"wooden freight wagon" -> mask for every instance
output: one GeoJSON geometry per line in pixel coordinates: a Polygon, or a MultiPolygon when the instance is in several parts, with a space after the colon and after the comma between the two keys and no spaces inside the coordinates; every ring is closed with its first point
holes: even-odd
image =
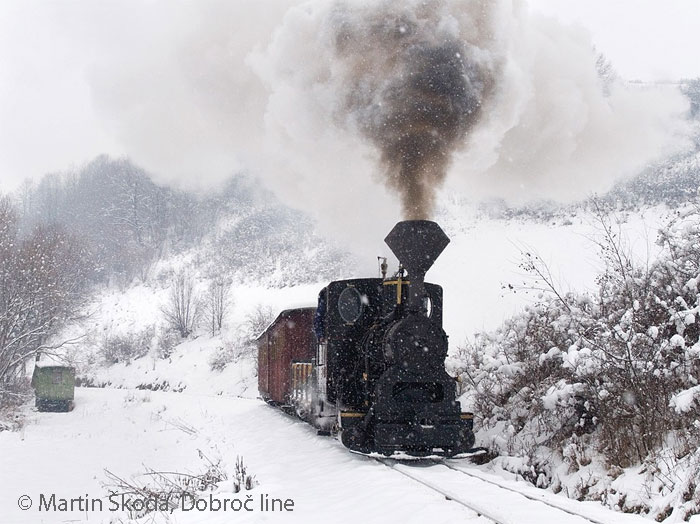
{"type": "Polygon", "coordinates": [[[31,383],[35,391],[35,395],[36,399],[35,404],[39,411],[61,411],[66,412],[71,410],[73,406],[75,383],[75,368],[68,366],[56,364],[45,364],[37,363],[34,369],[31,383]]]}
{"type": "Polygon", "coordinates": [[[263,399],[271,403],[286,405],[294,394],[294,388],[302,380],[306,381],[313,367],[316,355],[316,340],[313,331],[313,320],[315,307],[284,310],[257,339],[258,349],[258,371],[259,391],[263,399]]]}

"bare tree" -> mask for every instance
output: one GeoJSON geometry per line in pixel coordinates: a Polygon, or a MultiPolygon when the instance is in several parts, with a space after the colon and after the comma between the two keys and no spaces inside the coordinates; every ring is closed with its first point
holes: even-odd
{"type": "Polygon", "coordinates": [[[266,329],[271,323],[275,317],[272,307],[268,305],[258,304],[253,311],[252,311],[246,316],[245,323],[246,330],[250,339],[254,339],[266,329]]]}
{"type": "Polygon", "coordinates": [[[172,284],[168,303],[161,309],[168,323],[180,334],[182,338],[187,338],[194,330],[199,319],[200,309],[200,305],[199,298],[196,293],[194,280],[190,274],[186,271],[180,271],[175,276],[172,284]]]}
{"type": "Polygon", "coordinates": [[[22,217],[28,217],[31,211],[33,203],[34,183],[29,179],[25,179],[18,190],[20,203],[21,203],[22,217]]]}
{"type": "Polygon", "coordinates": [[[209,318],[210,328],[212,337],[222,330],[225,316],[231,304],[228,295],[230,284],[221,277],[217,277],[210,282],[206,297],[206,311],[209,318]]]}
{"type": "Polygon", "coordinates": [[[37,227],[25,238],[19,238],[17,224],[17,213],[8,199],[3,197],[0,201],[0,396],[8,390],[6,386],[22,375],[26,361],[39,355],[56,349],[70,341],[56,341],[51,338],[63,322],[74,315],[85,295],[87,278],[89,272],[85,261],[88,257],[79,242],[56,225],[37,227]]]}

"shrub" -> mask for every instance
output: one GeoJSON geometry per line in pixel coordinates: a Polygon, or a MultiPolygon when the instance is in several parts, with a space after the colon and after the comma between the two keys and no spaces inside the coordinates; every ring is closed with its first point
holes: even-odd
{"type": "Polygon", "coordinates": [[[274,313],[271,307],[258,304],[253,309],[246,317],[244,321],[239,327],[238,335],[234,339],[225,340],[223,345],[219,347],[209,362],[211,370],[222,371],[228,364],[237,362],[244,358],[257,358],[257,348],[255,341],[258,335],[268,327],[274,318],[274,313]]]}
{"type": "Polygon", "coordinates": [[[121,335],[114,335],[106,337],[102,343],[101,352],[106,364],[126,363],[127,365],[133,360],[143,357],[149,352],[154,332],[152,327],[136,333],[121,335]]]}
{"type": "MultiPolygon", "coordinates": [[[[161,502],[164,504],[143,504],[133,503],[128,506],[135,508],[127,515],[132,519],[138,519],[156,511],[163,513],[167,518],[175,509],[183,507],[183,503],[191,504],[208,492],[220,493],[223,487],[230,482],[228,473],[222,464],[221,459],[213,460],[206,456],[202,451],[198,450],[199,456],[203,463],[201,470],[197,473],[169,471],[160,471],[148,468],[143,474],[126,479],[108,470],[104,470],[107,480],[105,486],[109,492],[132,502],[149,500],[161,502]]],[[[250,474],[241,457],[237,455],[232,478],[232,493],[238,493],[243,490],[251,490],[258,484],[254,475],[250,474]]]]}
{"type": "Polygon", "coordinates": [[[156,350],[159,357],[163,359],[168,359],[172,354],[176,346],[180,343],[181,339],[178,334],[178,333],[172,330],[167,330],[159,334],[157,341],[156,350]]]}
{"type": "Polygon", "coordinates": [[[24,377],[13,377],[12,380],[8,380],[0,383],[0,432],[7,430],[18,430],[23,424],[23,418],[16,408],[29,400],[32,396],[32,391],[29,380],[24,377]]]}
{"type": "Polygon", "coordinates": [[[697,427],[700,414],[700,345],[697,318],[700,311],[698,288],[700,281],[700,209],[689,205],[658,235],[663,251],[658,260],[647,267],[637,267],[623,249],[620,237],[603,214],[600,218],[603,239],[600,244],[605,269],[597,280],[597,291],[589,294],[562,294],[554,285],[545,266],[533,254],[525,254],[524,268],[537,278],[536,287],[549,289],[536,303],[492,333],[482,334],[462,350],[461,372],[472,390],[473,404],[482,426],[506,438],[497,437],[487,445],[503,452],[527,454],[533,442],[555,449],[576,469],[584,465],[577,454],[566,450],[581,449],[580,440],[585,434],[588,448],[595,445],[611,466],[623,467],[640,463],[663,448],[665,438],[673,432],[678,456],[685,456],[700,443],[697,427]]]}
{"type": "Polygon", "coordinates": [[[221,371],[229,364],[238,362],[242,359],[248,357],[255,357],[257,354],[257,348],[254,341],[247,336],[243,335],[231,340],[225,340],[222,346],[218,347],[216,351],[210,359],[209,364],[211,369],[217,371],[221,371]]]}

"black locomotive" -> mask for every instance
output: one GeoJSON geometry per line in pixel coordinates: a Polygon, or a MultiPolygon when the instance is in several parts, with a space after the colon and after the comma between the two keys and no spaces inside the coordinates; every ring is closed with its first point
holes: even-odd
{"type": "Polygon", "coordinates": [[[456,398],[456,382],[444,369],[449,342],[442,326],[442,287],[424,282],[425,274],[450,241],[435,221],[412,220],[398,223],[384,240],[400,261],[399,271],[392,277],[333,281],[319,293],[319,307],[284,311],[258,339],[259,355],[259,387],[263,398],[292,410],[324,432],[339,431],[344,445],[353,450],[365,453],[376,452],[388,455],[399,452],[415,455],[453,455],[469,451],[474,445],[473,414],[462,412],[456,398]]]}

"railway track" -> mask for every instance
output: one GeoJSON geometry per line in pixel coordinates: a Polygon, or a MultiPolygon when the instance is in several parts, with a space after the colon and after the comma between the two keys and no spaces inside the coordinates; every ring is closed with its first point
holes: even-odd
{"type": "Polygon", "coordinates": [[[550,496],[541,489],[542,493],[532,493],[532,490],[522,490],[511,487],[504,482],[488,478],[478,470],[458,466],[448,462],[436,461],[438,463],[452,470],[460,473],[480,480],[522,496],[530,500],[537,501],[560,510],[571,515],[581,517],[592,523],[599,524],[609,524],[609,521],[602,520],[598,517],[587,514],[585,515],[571,508],[576,502],[566,499],[559,501],[550,496]]]}
{"type": "Polygon", "coordinates": [[[536,493],[537,488],[527,489],[517,489],[508,485],[506,481],[495,480],[478,470],[438,459],[422,460],[410,463],[384,458],[373,458],[398,473],[442,495],[447,499],[462,506],[499,524],[608,524],[649,522],[639,516],[616,513],[601,507],[580,509],[580,502],[565,499],[560,501],[551,499],[556,496],[545,492],[536,493]]]}

